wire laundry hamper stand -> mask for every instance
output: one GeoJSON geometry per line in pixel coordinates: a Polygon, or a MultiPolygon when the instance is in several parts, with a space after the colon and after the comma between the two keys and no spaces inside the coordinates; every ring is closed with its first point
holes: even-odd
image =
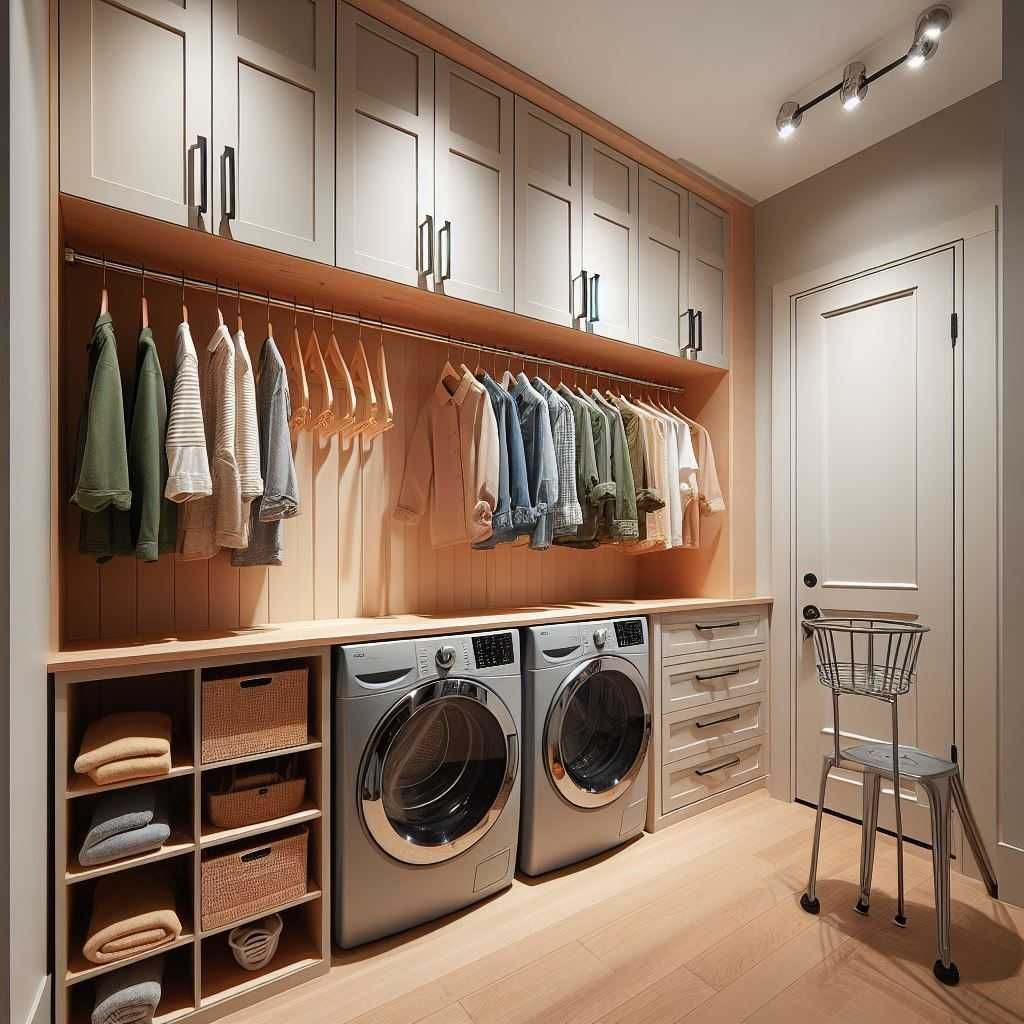
{"type": "Polygon", "coordinates": [[[950,986],[959,983],[959,972],[950,955],[950,890],[951,802],[955,804],[990,897],[997,897],[996,878],[969,805],[957,763],[899,744],[897,700],[913,687],[921,644],[930,627],[912,622],[862,618],[805,619],[802,626],[814,640],[819,682],[832,691],[834,751],[824,757],[807,891],[801,898],[801,908],[814,915],[821,911],[815,890],[822,818],[828,777],[833,767],[851,768],[864,774],[860,891],[856,912],[868,914],[881,780],[888,777],[893,782],[897,839],[898,896],[895,924],[906,927],[902,822],[900,783],[903,778],[921,785],[927,794],[931,820],[933,866],[939,957],[932,968],[938,980],[950,986]],[[871,743],[840,749],[839,697],[846,695],[866,697],[890,704],[892,720],[891,744],[871,743]]]}

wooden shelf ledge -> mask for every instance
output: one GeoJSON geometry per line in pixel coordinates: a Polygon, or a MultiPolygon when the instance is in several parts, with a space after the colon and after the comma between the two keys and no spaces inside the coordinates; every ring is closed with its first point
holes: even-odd
{"type": "Polygon", "coordinates": [[[320,749],[322,745],[321,741],[314,739],[309,739],[306,743],[257,753],[242,755],[238,757],[210,762],[202,763],[199,768],[203,772],[279,757],[320,749]]]}
{"type": "Polygon", "coordinates": [[[320,899],[322,894],[319,885],[312,880],[308,880],[306,893],[301,896],[266,910],[235,920],[228,924],[209,929],[202,930],[200,937],[205,940],[220,934],[229,932],[234,928],[258,920],[276,913],[282,913],[291,909],[320,899]]]}
{"type": "Polygon", "coordinates": [[[145,785],[151,783],[159,783],[171,779],[193,774],[195,769],[190,753],[176,746],[172,751],[172,766],[169,773],[101,785],[94,783],[88,775],[81,775],[72,771],[69,776],[66,789],[66,797],[70,799],[100,794],[120,789],[145,785]]]}
{"type": "Polygon", "coordinates": [[[220,828],[204,823],[200,844],[203,849],[214,847],[238,840],[261,835],[319,819],[322,815],[320,809],[308,798],[299,810],[289,815],[250,825],[233,828],[220,828]]]}
{"type": "Polygon", "coordinates": [[[116,872],[154,863],[193,852],[195,848],[190,827],[179,825],[172,827],[171,835],[160,849],[95,866],[84,867],[79,863],[77,851],[69,857],[69,867],[65,874],[65,882],[70,885],[78,883],[116,872]]]}
{"type": "Polygon", "coordinates": [[[157,949],[136,956],[128,957],[109,964],[94,964],[84,958],[79,944],[69,958],[69,965],[65,978],[67,985],[74,985],[143,960],[162,955],[172,950],[191,944],[196,940],[192,928],[188,928],[175,940],[157,949]]]}

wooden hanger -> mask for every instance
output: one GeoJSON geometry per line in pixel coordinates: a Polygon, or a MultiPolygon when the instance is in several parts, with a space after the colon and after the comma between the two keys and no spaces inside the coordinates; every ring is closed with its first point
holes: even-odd
{"type": "Polygon", "coordinates": [[[332,385],[320,345],[314,315],[312,328],[307,344],[304,357],[311,394],[310,405],[310,417],[305,426],[309,430],[321,430],[330,434],[334,416],[332,385]],[[312,382],[317,382],[320,388],[319,401],[314,401],[312,382]]]}
{"type": "Polygon", "coordinates": [[[218,322],[218,327],[224,326],[224,320],[222,311],[220,307],[219,282],[215,282],[216,307],[216,311],[218,322]]]}
{"type": "Polygon", "coordinates": [[[331,379],[334,404],[334,419],[329,433],[335,434],[343,431],[354,422],[357,402],[352,376],[342,354],[334,328],[334,316],[332,311],[330,336],[324,352],[324,358],[328,373],[331,379]]]}
{"type": "Polygon", "coordinates": [[[107,288],[107,281],[106,277],[107,273],[105,254],[102,259],[102,284],[101,291],[99,316],[107,315],[109,311],[109,298],[107,288]]]}
{"type": "Polygon", "coordinates": [[[267,338],[271,340],[274,338],[273,331],[273,326],[271,316],[271,298],[269,290],[267,296],[267,338]]]}
{"type": "Polygon", "coordinates": [[[183,272],[182,276],[181,295],[181,305],[182,315],[181,322],[188,325],[189,317],[188,308],[185,299],[185,276],[183,272]]]}
{"type": "Polygon", "coordinates": [[[291,430],[303,429],[310,416],[310,399],[307,375],[302,353],[297,324],[297,302],[293,307],[293,330],[290,344],[286,347],[285,364],[290,376],[289,386],[292,399],[292,414],[289,424],[291,430]]]}
{"type": "Polygon", "coordinates": [[[148,301],[145,292],[146,277],[144,264],[141,268],[141,311],[141,325],[143,329],[149,328],[149,314],[148,301]]]}
{"type": "Polygon", "coordinates": [[[377,357],[377,383],[378,403],[373,423],[367,427],[365,435],[370,440],[394,426],[394,408],[389,385],[383,336],[382,320],[379,329],[380,336],[377,357]]]}
{"type": "Polygon", "coordinates": [[[374,421],[377,411],[377,398],[368,361],[362,339],[362,320],[360,315],[357,341],[353,365],[353,381],[357,397],[356,418],[342,434],[347,437],[353,437],[362,432],[374,421]]]}
{"type": "Polygon", "coordinates": [[[243,333],[243,323],[241,307],[240,287],[236,288],[237,302],[237,324],[236,328],[238,333],[243,333]]]}

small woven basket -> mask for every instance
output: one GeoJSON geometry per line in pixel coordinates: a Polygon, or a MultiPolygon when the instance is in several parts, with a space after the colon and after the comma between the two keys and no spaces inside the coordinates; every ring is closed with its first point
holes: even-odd
{"type": "Polygon", "coordinates": [[[268,841],[247,842],[203,857],[201,867],[201,921],[203,930],[221,927],[279,907],[284,904],[302,897],[307,892],[307,867],[308,833],[305,827],[278,832],[268,841]]]}
{"type": "Polygon", "coordinates": [[[305,794],[306,781],[303,777],[222,793],[207,792],[206,797],[207,817],[211,824],[220,828],[237,828],[260,823],[292,814],[300,808],[305,794]]]}
{"type": "Polygon", "coordinates": [[[228,934],[228,942],[237,963],[247,971],[257,971],[269,964],[276,952],[283,927],[283,920],[279,914],[274,914],[255,922],[237,927],[228,934]]]}
{"type": "Polygon", "coordinates": [[[202,762],[209,763],[304,744],[308,738],[308,667],[292,665],[275,671],[202,680],[202,762]]]}

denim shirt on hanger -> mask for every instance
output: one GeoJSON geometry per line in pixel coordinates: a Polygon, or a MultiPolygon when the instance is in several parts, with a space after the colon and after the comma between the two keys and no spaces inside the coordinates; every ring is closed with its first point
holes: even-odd
{"type": "Polygon", "coordinates": [[[507,374],[503,380],[510,386],[519,413],[531,499],[538,516],[531,539],[531,547],[542,549],[550,545],[551,533],[543,524],[543,517],[549,516],[558,499],[558,477],[550,419],[547,402],[532,386],[524,373],[520,372],[514,378],[507,374]]]}

